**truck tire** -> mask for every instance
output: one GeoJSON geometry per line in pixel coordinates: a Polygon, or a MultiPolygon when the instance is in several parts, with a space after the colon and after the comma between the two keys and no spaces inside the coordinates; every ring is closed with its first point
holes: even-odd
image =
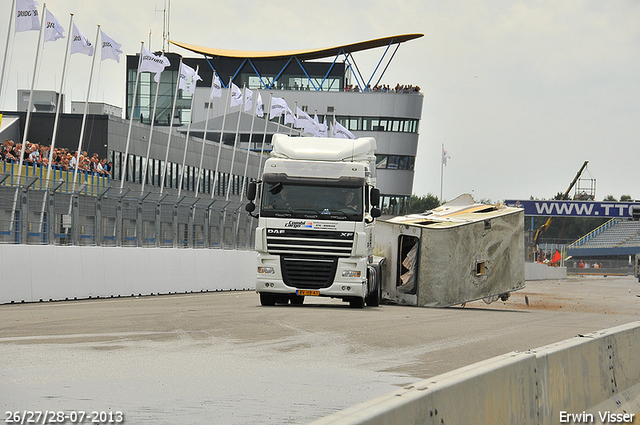
{"type": "Polygon", "coordinates": [[[368,279],[368,288],[374,288],[367,296],[365,300],[367,306],[378,307],[380,303],[382,297],[381,282],[380,282],[375,268],[369,267],[367,275],[368,279]]]}
{"type": "Polygon", "coordinates": [[[373,307],[377,307],[380,305],[381,295],[381,290],[380,285],[376,285],[376,287],[372,293],[370,293],[366,300],[367,307],[368,306],[373,307]]]}
{"type": "Polygon", "coordinates": [[[292,295],[290,298],[291,304],[294,305],[302,305],[304,302],[304,296],[296,295],[292,295]]]}
{"type": "Polygon", "coordinates": [[[364,298],[354,298],[348,301],[351,308],[363,308],[365,303],[364,300],[364,298]]]}
{"type": "Polygon", "coordinates": [[[260,295],[260,302],[262,306],[274,306],[276,302],[276,298],[275,294],[273,294],[261,292],[259,295],[260,295]]]}

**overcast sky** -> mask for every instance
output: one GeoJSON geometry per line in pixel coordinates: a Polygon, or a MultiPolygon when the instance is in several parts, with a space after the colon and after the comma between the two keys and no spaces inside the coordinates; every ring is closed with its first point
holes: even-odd
{"type": "MultiPolygon", "coordinates": [[[[583,177],[596,178],[596,199],[626,195],[640,200],[640,3],[636,0],[604,1],[488,1],[362,0],[313,2],[284,0],[275,1],[195,2],[176,0],[170,2],[170,35],[173,40],[210,47],[244,50],[285,50],[327,47],[405,33],[425,33],[425,37],[401,45],[382,82],[420,85],[425,96],[415,170],[414,194],[440,196],[441,146],[445,146],[451,158],[444,170],[444,199],[451,199],[462,193],[471,193],[476,200],[548,198],[565,191],[585,160],[590,163],[583,177]]],[[[76,24],[89,40],[95,41],[97,25],[121,45],[125,54],[138,54],[142,40],[152,51],[162,49],[163,10],[169,3],[163,0],[101,1],[50,0],[46,5],[67,31],[71,12],[76,24]]],[[[30,89],[38,34],[34,31],[16,34],[1,108],[16,109],[16,88],[30,89]]],[[[90,99],[123,107],[125,88],[124,55],[120,63],[103,61],[96,70],[90,99]]],[[[46,43],[36,90],[59,90],[66,39],[46,43]]],[[[78,54],[71,56],[66,87],[67,100],[82,101],[86,95],[91,58],[78,54]]],[[[370,75],[383,51],[379,49],[354,56],[363,75],[370,75]]],[[[1,1],[0,50],[4,54],[11,1],[1,1]]],[[[194,54],[173,46],[169,50],[188,56],[194,54]]]]}

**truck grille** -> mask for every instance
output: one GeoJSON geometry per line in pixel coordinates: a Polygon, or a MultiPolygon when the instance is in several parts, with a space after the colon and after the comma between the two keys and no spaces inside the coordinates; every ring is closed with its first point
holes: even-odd
{"type": "Polygon", "coordinates": [[[333,282],[337,266],[338,258],[351,256],[354,240],[354,232],[348,231],[318,231],[302,229],[267,229],[267,249],[270,254],[281,255],[281,267],[285,284],[292,287],[306,289],[317,289],[329,287],[333,282]]]}
{"type": "Polygon", "coordinates": [[[349,231],[345,232],[339,231],[318,231],[298,229],[270,229],[266,229],[267,237],[267,250],[270,254],[279,255],[299,255],[310,256],[349,257],[352,251],[354,239],[354,232],[349,231]]]}
{"type": "Polygon", "coordinates": [[[281,265],[284,283],[288,286],[305,289],[318,289],[330,287],[333,282],[337,264],[337,258],[322,258],[318,257],[314,258],[288,257],[283,256],[281,259],[281,265]]]}

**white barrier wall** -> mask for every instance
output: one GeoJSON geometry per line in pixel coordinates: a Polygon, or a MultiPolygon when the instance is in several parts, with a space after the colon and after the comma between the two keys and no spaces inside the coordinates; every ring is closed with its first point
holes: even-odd
{"type": "Polygon", "coordinates": [[[537,263],[533,263],[525,262],[525,280],[529,281],[538,280],[552,280],[567,279],[567,267],[551,267],[545,264],[537,263]]]}
{"type": "Polygon", "coordinates": [[[498,425],[505,424],[612,423],[640,423],[640,321],[525,352],[513,352],[423,381],[316,421],[312,425],[341,425],[476,424],[498,425]]]}
{"type": "Polygon", "coordinates": [[[0,263],[3,269],[0,275],[0,303],[47,300],[61,300],[78,298],[122,296],[205,291],[255,289],[256,251],[232,251],[212,249],[126,248],[102,247],[72,247],[24,245],[0,245],[0,263]]]}

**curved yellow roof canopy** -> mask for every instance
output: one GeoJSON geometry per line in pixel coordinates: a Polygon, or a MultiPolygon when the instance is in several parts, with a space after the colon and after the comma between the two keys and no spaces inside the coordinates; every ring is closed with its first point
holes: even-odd
{"type": "Polygon", "coordinates": [[[384,47],[390,44],[398,44],[425,36],[423,34],[415,33],[388,37],[328,48],[299,50],[262,52],[254,51],[246,51],[219,49],[203,47],[170,40],[169,42],[179,47],[208,56],[230,58],[253,59],[278,59],[295,56],[299,59],[304,60],[319,59],[338,55],[342,50],[347,53],[351,53],[380,47],[384,47]]]}

